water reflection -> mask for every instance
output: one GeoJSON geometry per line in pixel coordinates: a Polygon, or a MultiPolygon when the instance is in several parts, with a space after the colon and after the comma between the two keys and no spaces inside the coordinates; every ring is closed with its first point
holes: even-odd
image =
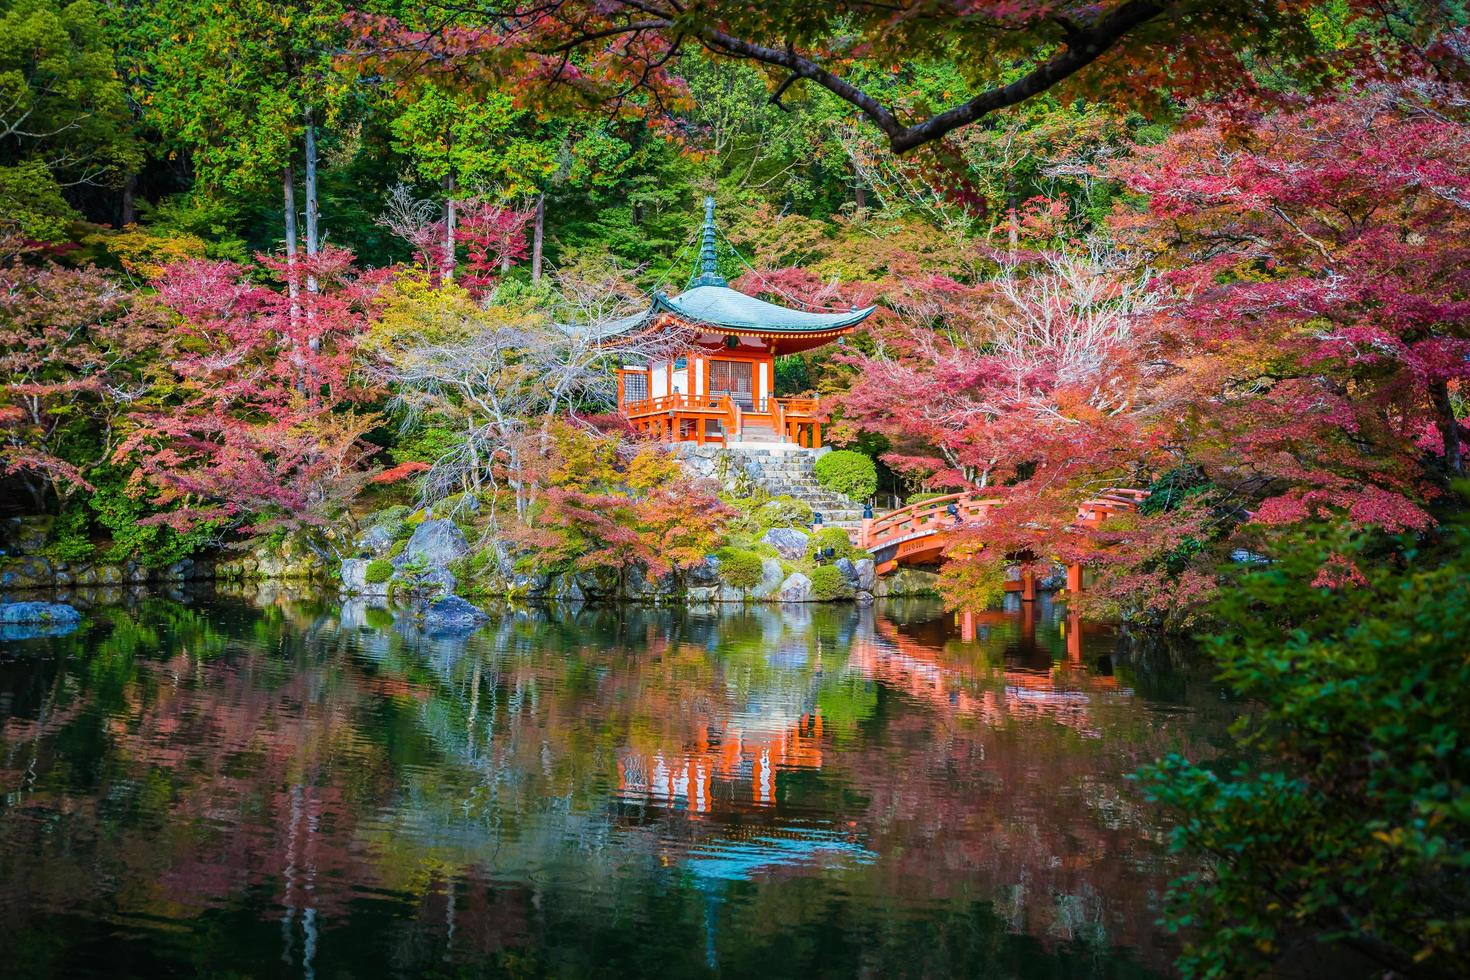
{"type": "Polygon", "coordinates": [[[76,635],[6,644],[0,659],[0,937],[20,975],[152,975],[203,970],[249,976],[423,975],[841,975],[1132,976],[1167,970],[1171,947],[1152,925],[1161,886],[1178,871],[1122,774],[1167,750],[1207,751],[1229,719],[1204,670],[1170,650],[1141,650],[1041,604],[957,618],[929,603],[714,611],[587,609],[557,614],[509,609],[473,636],[429,636],[385,609],[280,591],[97,607],[76,635]]]}

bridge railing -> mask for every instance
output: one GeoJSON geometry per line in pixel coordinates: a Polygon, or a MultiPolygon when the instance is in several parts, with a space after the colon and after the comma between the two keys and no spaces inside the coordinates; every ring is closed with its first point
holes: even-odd
{"type": "Polygon", "coordinates": [[[992,509],[1002,502],[996,499],[983,497],[976,492],[962,492],[934,498],[896,510],[882,516],[864,520],[859,531],[859,546],[869,550],[919,535],[947,530],[984,520],[992,509]]]}

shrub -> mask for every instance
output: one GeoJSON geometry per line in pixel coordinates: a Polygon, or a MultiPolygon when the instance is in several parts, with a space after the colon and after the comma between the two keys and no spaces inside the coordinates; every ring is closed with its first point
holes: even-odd
{"type": "Polygon", "coordinates": [[[911,505],[938,498],[947,495],[946,493],[929,491],[910,494],[906,499],[905,504],[911,505]]]}
{"type": "Polygon", "coordinates": [[[815,599],[827,601],[846,597],[851,594],[846,581],[839,569],[832,565],[816,567],[809,575],[812,585],[812,592],[815,599]]]}
{"type": "Polygon", "coordinates": [[[365,572],[365,582],[372,584],[379,584],[389,581],[393,576],[395,569],[391,562],[385,559],[378,559],[369,563],[365,572]]]}
{"type": "Polygon", "coordinates": [[[1313,942],[1347,945],[1377,962],[1383,975],[1470,976],[1470,908],[1464,900],[1466,867],[1470,865],[1470,829],[1464,787],[1470,784],[1470,715],[1465,710],[1470,681],[1470,533],[1452,528],[1439,556],[1415,543],[1399,552],[1372,536],[1318,526],[1274,543],[1271,563],[1243,567],[1213,608],[1222,630],[1208,641],[1224,682],[1256,706],[1237,723],[1227,763],[1196,763],[1174,754],[1142,771],[1146,794],[1181,814],[1171,845],[1210,865],[1172,883],[1163,908],[1170,929],[1186,922],[1193,933],[1178,964],[1185,977],[1267,975],[1283,950],[1313,942]]]}
{"type": "Polygon", "coordinates": [[[762,531],[775,528],[806,527],[810,525],[815,517],[811,507],[803,502],[784,495],[767,502],[759,507],[755,515],[762,531]]]}
{"type": "Polygon", "coordinates": [[[811,535],[808,540],[806,556],[814,560],[818,559],[822,550],[829,548],[833,549],[835,558],[847,557],[853,559],[868,557],[867,553],[854,546],[845,530],[835,527],[824,527],[811,535]]]}
{"type": "Polygon", "coordinates": [[[856,500],[867,499],[877,491],[877,471],[873,460],[864,454],[849,450],[835,450],[818,459],[814,468],[814,476],[822,487],[856,500]]]}
{"type": "Polygon", "coordinates": [[[719,575],[724,584],[743,591],[753,588],[760,583],[763,573],[763,558],[750,551],[732,549],[719,555],[719,575]]]}

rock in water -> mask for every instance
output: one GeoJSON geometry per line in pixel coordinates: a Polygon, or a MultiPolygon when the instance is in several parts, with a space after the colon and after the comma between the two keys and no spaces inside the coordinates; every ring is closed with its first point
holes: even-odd
{"type": "Polygon", "coordinates": [[[842,576],[844,581],[849,588],[856,589],[859,584],[859,577],[855,565],[850,559],[843,557],[834,562],[834,565],[842,576]]]}
{"type": "Polygon", "coordinates": [[[856,587],[861,591],[870,592],[874,591],[877,579],[874,560],[870,558],[862,558],[853,563],[857,578],[856,587]]]}
{"type": "Polygon", "coordinates": [[[780,585],[779,597],[782,602],[806,602],[812,600],[812,584],[810,579],[802,573],[794,572],[780,585]]]}
{"type": "Polygon", "coordinates": [[[460,597],[451,595],[435,601],[426,606],[423,613],[423,627],[426,632],[449,632],[474,630],[491,618],[485,612],[460,597]]]}
{"type": "Polygon", "coordinates": [[[783,558],[794,561],[803,557],[807,547],[808,537],[806,533],[790,528],[773,528],[765,533],[761,541],[774,547],[779,555],[783,558]]]}
{"type": "Polygon", "coordinates": [[[762,561],[762,578],[755,588],[750,590],[750,597],[759,599],[768,598],[779,590],[784,579],[785,575],[780,563],[776,559],[767,558],[762,561]]]}
{"type": "Polygon", "coordinates": [[[81,619],[80,613],[70,605],[59,603],[37,602],[18,602],[14,603],[0,603],[0,641],[33,639],[63,635],[75,630],[81,619]]]}
{"type": "Polygon", "coordinates": [[[418,525],[401,554],[394,561],[395,566],[400,567],[416,559],[431,567],[445,565],[469,552],[470,548],[464,535],[454,523],[447,519],[424,520],[418,525]]]}
{"type": "Polygon", "coordinates": [[[0,603],[0,624],[77,624],[82,616],[74,607],[63,603],[35,602],[15,602],[13,603],[0,603]]]}

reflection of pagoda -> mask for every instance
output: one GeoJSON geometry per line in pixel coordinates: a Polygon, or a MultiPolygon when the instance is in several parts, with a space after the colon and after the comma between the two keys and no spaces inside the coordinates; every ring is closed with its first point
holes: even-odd
{"type": "Polygon", "coordinates": [[[732,724],[711,743],[706,729],[700,729],[693,746],[684,752],[622,753],[618,762],[620,798],[644,803],[704,815],[716,810],[768,807],[775,803],[776,771],[783,769],[819,769],[822,763],[821,744],[823,730],[820,712],[802,714],[794,724],[777,727],[756,717],[754,725],[732,724]]]}

